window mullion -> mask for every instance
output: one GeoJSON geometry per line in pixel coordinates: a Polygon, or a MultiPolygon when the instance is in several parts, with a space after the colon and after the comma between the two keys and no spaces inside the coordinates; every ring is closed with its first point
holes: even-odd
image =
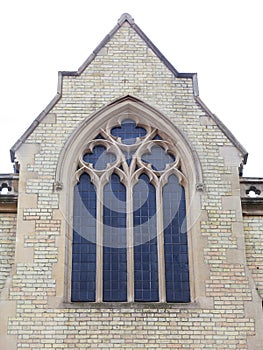
{"type": "Polygon", "coordinates": [[[158,270],[159,292],[159,301],[162,302],[166,302],[166,298],[165,277],[165,269],[164,246],[164,239],[163,216],[163,204],[162,191],[162,187],[159,182],[157,185],[156,190],[156,215],[157,235],[157,239],[158,261],[158,270]]]}
{"type": "Polygon", "coordinates": [[[97,185],[97,213],[96,236],[96,302],[102,302],[103,298],[103,186],[100,181],[97,185]]]}
{"type": "Polygon", "coordinates": [[[126,227],[127,241],[127,296],[128,302],[133,302],[134,300],[134,250],[133,227],[133,209],[132,190],[132,186],[130,182],[131,181],[127,181],[126,196],[126,212],[127,214],[126,219],[127,223],[126,227]]]}

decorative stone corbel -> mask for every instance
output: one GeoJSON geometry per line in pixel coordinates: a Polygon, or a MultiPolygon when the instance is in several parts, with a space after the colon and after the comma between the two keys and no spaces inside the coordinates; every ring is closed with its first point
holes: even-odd
{"type": "Polygon", "coordinates": [[[63,188],[63,183],[61,182],[57,181],[53,184],[53,188],[54,192],[58,192],[62,190],[63,188]]]}
{"type": "Polygon", "coordinates": [[[200,192],[204,192],[205,188],[203,183],[197,183],[196,186],[196,191],[200,192]]]}

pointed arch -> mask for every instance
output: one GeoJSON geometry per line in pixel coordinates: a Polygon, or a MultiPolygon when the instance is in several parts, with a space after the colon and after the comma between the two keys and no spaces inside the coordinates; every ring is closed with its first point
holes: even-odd
{"type": "Polygon", "coordinates": [[[194,184],[194,188],[199,187],[203,184],[203,180],[200,160],[196,152],[188,139],[184,134],[172,121],[156,108],[131,95],[127,95],[111,102],[82,121],[68,139],[62,150],[60,155],[56,173],[56,182],[67,185],[68,171],[76,168],[79,153],[83,151],[86,146],[87,136],[90,140],[97,135],[100,129],[104,128],[108,129],[118,122],[129,117],[133,116],[137,123],[143,119],[145,125],[152,125],[158,128],[160,132],[170,136],[173,143],[175,143],[182,160],[182,167],[183,171],[188,177],[192,184],[194,184]]]}
{"type": "MultiPolygon", "coordinates": [[[[164,152],[172,151],[175,157],[170,159],[172,168],[167,168],[163,171],[151,169],[151,164],[147,165],[142,158],[137,164],[146,170],[139,173],[148,174],[156,190],[156,201],[157,207],[156,212],[162,212],[162,187],[165,181],[162,179],[162,175],[174,173],[184,190],[187,215],[185,219],[187,228],[189,261],[190,301],[196,300],[199,294],[203,295],[201,288],[198,293],[195,287],[201,281],[193,266],[201,264],[198,256],[197,237],[199,233],[200,209],[200,188],[202,188],[202,175],[201,166],[197,154],[184,134],[172,121],[157,109],[136,98],[128,95],[111,102],[85,120],[83,120],[71,135],[62,149],[57,167],[56,176],[57,188],[60,192],[60,211],[65,220],[65,228],[64,243],[65,247],[64,264],[64,300],[69,301],[71,296],[72,246],[74,188],[81,174],[86,173],[90,175],[89,169],[84,170],[85,164],[80,160],[86,153],[90,142],[109,144],[111,149],[119,145],[124,148],[121,150],[125,153],[125,147],[133,148],[133,145],[126,145],[116,136],[112,136],[110,131],[118,125],[122,125],[122,122],[132,119],[137,128],[144,128],[147,133],[141,135],[137,146],[139,158],[142,156],[140,142],[144,143],[146,151],[149,143],[155,143],[162,146],[164,152]],[[175,169],[171,173],[170,169],[175,169]],[[153,177],[157,180],[152,181],[153,177]]],[[[165,267],[164,256],[159,247],[163,245],[162,230],[163,224],[161,218],[157,223],[158,259],[163,260],[158,272],[160,301],[165,301],[164,273],[165,267]]],[[[97,214],[101,218],[103,214],[99,197],[103,199],[103,189],[105,185],[102,178],[111,174],[113,169],[111,164],[107,164],[107,172],[101,176],[101,181],[95,179],[97,175],[91,172],[91,181],[95,184],[97,195],[97,214]]],[[[97,294],[96,301],[100,302],[104,299],[102,279],[96,281],[97,294]]],[[[127,301],[134,301],[134,294],[131,290],[134,282],[133,277],[128,277],[127,284],[128,288],[127,301]]],[[[102,250],[97,248],[96,263],[97,269],[101,269],[97,275],[102,276],[102,250]]],[[[134,261],[133,253],[127,253],[128,276],[133,276],[134,268],[130,267],[134,261]]],[[[132,201],[132,187],[135,183],[127,187],[127,213],[133,209],[128,207],[132,201]]],[[[130,227],[127,221],[127,246],[133,245],[133,240],[129,241],[133,231],[132,218],[130,227]]],[[[127,185],[124,173],[125,169],[120,166],[114,172],[120,175],[121,182],[127,185]]],[[[97,236],[97,245],[103,247],[102,233],[97,236]]],[[[131,162],[131,172],[136,173],[135,162],[131,162]]],[[[97,231],[103,232],[99,218],[97,231]]]]}

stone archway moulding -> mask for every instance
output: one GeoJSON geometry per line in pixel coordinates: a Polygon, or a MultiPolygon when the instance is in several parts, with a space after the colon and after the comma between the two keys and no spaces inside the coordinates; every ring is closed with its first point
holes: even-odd
{"type": "Polygon", "coordinates": [[[98,134],[100,128],[105,126],[109,120],[113,118],[117,120],[120,115],[126,114],[127,118],[133,115],[137,116],[146,124],[153,125],[170,136],[177,148],[182,160],[183,170],[191,182],[198,190],[202,189],[203,183],[201,165],[197,154],[184,134],[175,124],[162,113],[155,108],[144,102],[129,95],[118,99],[108,104],[81,122],[77,128],[70,136],[62,150],[60,155],[56,173],[56,183],[65,186],[69,185],[67,181],[70,169],[74,172],[77,165],[78,154],[83,150],[87,141],[87,135],[90,140],[98,134]]]}
{"type": "Polygon", "coordinates": [[[186,137],[176,125],[162,113],[155,108],[144,102],[129,95],[118,99],[110,103],[81,122],[74,132],[69,137],[60,154],[59,161],[57,166],[54,190],[59,192],[59,212],[58,216],[64,221],[59,245],[64,252],[61,251],[61,262],[63,261],[64,268],[58,267],[60,281],[62,284],[57,290],[57,296],[61,296],[65,302],[70,301],[71,259],[72,224],[73,206],[73,191],[75,183],[75,174],[78,164],[79,154],[83,153],[89,140],[91,140],[99,134],[101,129],[118,122],[123,116],[134,119],[145,125],[150,125],[156,128],[165,134],[170,140],[176,148],[181,160],[181,170],[187,180],[185,188],[186,192],[187,218],[189,253],[189,265],[191,297],[191,301],[201,301],[205,299],[204,276],[207,272],[205,267],[200,268],[204,263],[201,246],[204,243],[200,234],[200,217],[201,211],[200,198],[203,188],[201,165],[197,154],[186,137]],[[64,269],[64,277],[62,283],[61,274],[64,269]]]}

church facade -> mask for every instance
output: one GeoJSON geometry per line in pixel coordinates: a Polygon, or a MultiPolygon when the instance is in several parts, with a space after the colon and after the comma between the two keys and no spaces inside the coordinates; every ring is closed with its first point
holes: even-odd
{"type": "Polygon", "coordinates": [[[58,93],[11,149],[11,158],[15,168],[15,174],[0,174],[0,350],[30,349],[137,349],[239,349],[263,350],[263,178],[242,178],[242,170],[247,160],[247,152],[226,127],[208,108],[199,96],[196,74],[178,72],[136,24],[130,15],[123,14],[116,25],[78,70],[73,72],[59,72],[58,93]]]}

